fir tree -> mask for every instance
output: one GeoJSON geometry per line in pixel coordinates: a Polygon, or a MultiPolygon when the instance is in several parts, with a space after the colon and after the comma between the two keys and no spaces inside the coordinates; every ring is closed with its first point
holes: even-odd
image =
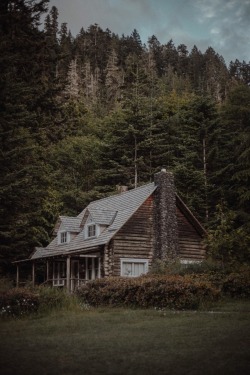
{"type": "Polygon", "coordinates": [[[49,175],[49,167],[45,163],[43,143],[47,135],[43,128],[44,122],[42,111],[43,105],[47,106],[44,99],[48,87],[44,81],[46,69],[44,63],[42,51],[45,44],[43,33],[38,28],[40,15],[45,12],[47,1],[3,1],[1,5],[1,40],[0,53],[1,75],[0,83],[1,141],[1,150],[0,173],[1,177],[0,192],[1,218],[0,225],[1,245],[1,267],[20,257],[26,257],[34,246],[45,244],[48,239],[48,235],[53,217],[56,212],[57,198],[50,186],[49,175]]]}

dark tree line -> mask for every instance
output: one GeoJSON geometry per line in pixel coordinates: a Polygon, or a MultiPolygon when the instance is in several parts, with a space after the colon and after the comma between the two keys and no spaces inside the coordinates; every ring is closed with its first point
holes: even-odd
{"type": "Polygon", "coordinates": [[[76,37],[72,36],[65,23],[58,25],[58,10],[54,7],[48,10],[48,0],[1,0],[0,7],[0,131],[1,136],[0,185],[0,259],[2,271],[10,270],[10,261],[27,257],[35,246],[45,246],[48,242],[58,213],[75,215],[91,200],[115,192],[115,187],[120,184],[134,187],[152,180],[154,173],[164,166],[173,171],[179,193],[207,228],[209,232],[210,249],[214,257],[222,261],[248,261],[250,236],[249,200],[250,152],[250,90],[249,86],[250,64],[236,60],[227,67],[223,58],[210,47],[203,54],[195,45],[189,53],[184,43],[176,47],[171,39],[167,44],[161,44],[154,35],[149,38],[147,45],[143,45],[136,29],[129,36],[119,36],[94,24],[86,30],[82,28],[76,37]],[[40,26],[41,14],[45,14],[44,28],[40,26]]]}

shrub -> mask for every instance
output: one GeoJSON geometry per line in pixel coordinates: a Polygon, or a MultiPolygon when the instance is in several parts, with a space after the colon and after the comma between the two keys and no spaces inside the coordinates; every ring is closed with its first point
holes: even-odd
{"type": "Polygon", "coordinates": [[[65,289],[53,288],[41,286],[35,289],[36,291],[39,295],[39,312],[50,312],[56,310],[72,310],[78,308],[79,306],[77,299],[75,295],[69,295],[65,289]]]}
{"type": "Polygon", "coordinates": [[[84,302],[94,306],[108,305],[113,306],[122,306],[141,307],[146,308],[150,307],[161,308],[188,309],[197,308],[201,303],[217,299],[219,292],[209,282],[203,281],[196,281],[191,278],[174,275],[175,276],[144,276],[137,278],[112,278],[101,280],[97,280],[87,283],[78,290],[78,295],[84,302]]]}
{"type": "Polygon", "coordinates": [[[64,310],[73,310],[80,309],[79,301],[75,295],[70,295],[64,290],[56,288],[40,287],[35,288],[13,288],[7,291],[0,292],[0,316],[5,317],[19,317],[33,313],[48,313],[53,311],[64,310]]]}
{"type": "Polygon", "coordinates": [[[0,315],[4,317],[16,317],[26,315],[37,311],[39,304],[39,295],[27,289],[22,289],[14,288],[7,291],[0,293],[0,315]]]}
{"type": "Polygon", "coordinates": [[[242,270],[242,272],[232,273],[231,273],[224,278],[222,285],[222,293],[228,296],[235,298],[235,297],[240,298],[246,298],[250,297],[250,275],[249,270],[242,270]]]}
{"type": "Polygon", "coordinates": [[[229,263],[225,266],[220,263],[213,260],[206,260],[198,264],[183,265],[178,261],[170,263],[157,260],[153,265],[151,272],[152,275],[177,275],[188,276],[193,280],[198,282],[200,281],[211,284],[215,288],[220,290],[222,297],[223,295],[235,298],[245,298],[250,296],[250,269],[248,265],[236,264],[229,263]]]}
{"type": "Polygon", "coordinates": [[[14,283],[13,280],[4,277],[0,279],[0,293],[5,292],[14,287],[14,283]]]}

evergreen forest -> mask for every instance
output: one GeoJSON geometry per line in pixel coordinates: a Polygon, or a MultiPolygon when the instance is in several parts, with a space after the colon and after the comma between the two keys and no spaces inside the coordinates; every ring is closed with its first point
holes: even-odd
{"type": "Polygon", "coordinates": [[[0,273],[12,272],[12,261],[28,258],[35,246],[46,246],[51,238],[58,215],[76,215],[92,200],[116,193],[118,185],[133,188],[152,181],[154,174],[163,167],[173,172],[178,193],[208,231],[209,256],[223,263],[249,263],[250,227],[250,62],[236,60],[227,65],[224,60],[210,45],[203,54],[196,45],[189,52],[184,44],[177,45],[171,40],[162,45],[154,35],[149,37],[146,45],[141,42],[140,36],[136,29],[129,35],[119,36],[108,29],[104,30],[97,24],[90,25],[87,29],[81,28],[76,36],[72,36],[66,22],[59,25],[57,7],[50,7],[48,0],[1,0],[0,7],[0,184],[0,273]]]}

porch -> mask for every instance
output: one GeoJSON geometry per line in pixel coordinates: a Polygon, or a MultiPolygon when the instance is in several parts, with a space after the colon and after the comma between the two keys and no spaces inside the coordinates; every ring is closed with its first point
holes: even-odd
{"type": "Polygon", "coordinates": [[[72,292],[80,286],[90,280],[94,280],[101,277],[101,258],[100,254],[96,255],[81,254],[81,255],[54,257],[33,260],[27,259],[28,260],[14,262],[16,265],[16,286],[19,287],[23,284],[20,274],[22,263],[31,263],[31,282],[33,286],[38,285],[47,285],[53,287],[66,288],[68,292],[72,292]],[[41,274],[44,281],[38,280],[38,272],[41,280],[41,274]]]}

